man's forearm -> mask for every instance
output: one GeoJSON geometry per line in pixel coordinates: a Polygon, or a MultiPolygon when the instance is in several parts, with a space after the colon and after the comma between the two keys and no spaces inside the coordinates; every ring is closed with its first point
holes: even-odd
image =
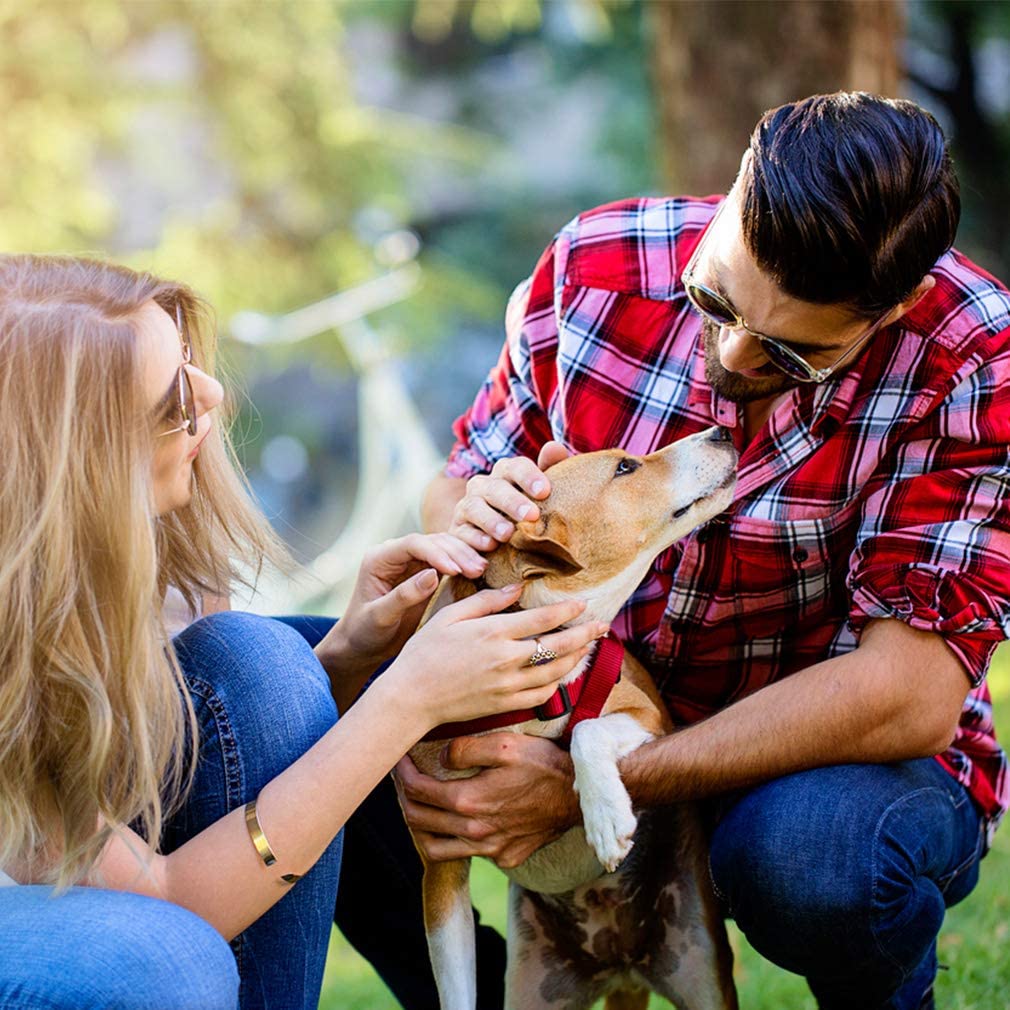
{"type": "Polygon", "coordinates": [[[643,746],[621,761],[621,776],[636,805],[647,806],[706,796],[748,786],[810,767],[857,762],[881,763],[935,754],[945,749],[953,735],[968,683],[958,661],[939,639],[886,620],[866,630],[865,645],[851,653],[818,664],[764,688],[699,723],[643,746]]]}
{"type": "Polygon", "coordinates": [[[421,504],[421,519],[423,532],[430,533],[447,531],[451,523],[455,506],[465,494],[467,479],[448,476],[440,473],[429,484],[421,504]]]}

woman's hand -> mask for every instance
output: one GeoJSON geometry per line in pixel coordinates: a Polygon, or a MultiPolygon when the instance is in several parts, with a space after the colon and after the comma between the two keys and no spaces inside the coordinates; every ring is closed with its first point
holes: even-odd
{"type": "Polygon", "coordinates": [[[515,530],[515,521],[538,519],[539,511],[535,501],[546,499],[550,492],[550,483],[543,471],[570,455],[561,442],[549,441],[542,447],[536,463],[525,457],[509,457],[495,463],[490,474],[477,474],[467,482],[465,494],[456,505],[448,531],[479,551],[488,552],[510,539],[515,530]]]}
{"type": "Polygon", "coordinates": [[[385,542],[369,550],[362,561],[352,596],[343,616],[316,648],[318,658],[334,680],[370,673],[399,650],[415,629],[427,603],[439,582],[439,574],[462,574],[469,578],[479,578],[486,566],[485,559],[456,537],[445,534],[424,535],[414,534],[385,542]]]}
{"type": "Polygon", "coordinates": [[[587,653],[589,643],[606,633],[607,625],[595,622],[552,631],[577,617],[586,607],[583,601],[571,600],[526,611],[498,613],[518,600],[520,585],[497,590],[485,590],[440,610],[407,642],[396,661],[380,679],[385,691],[395,686],[402,703],[414,708],[422,734],[437,725],[541,705],[555,692],[558,683],[587,653]],[[558,657],[540,666],[528,665],[537,647],[534,637],[543,649],[552,650],[558,657]]]}

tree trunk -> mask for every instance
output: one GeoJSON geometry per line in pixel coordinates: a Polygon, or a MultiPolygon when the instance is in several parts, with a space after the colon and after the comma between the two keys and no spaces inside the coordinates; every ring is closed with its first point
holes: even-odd
{"type": "Polygon", "coordinates": [[[764,110],[816,93],[855,89],[895,96],[900,78],[898,46],[904,24],[901,0],[653,0],[646,8],[653,36],[653,69],[665,178],[672,191],[701,194],[725,191],[732,183],[753,127],[764,110]]]}

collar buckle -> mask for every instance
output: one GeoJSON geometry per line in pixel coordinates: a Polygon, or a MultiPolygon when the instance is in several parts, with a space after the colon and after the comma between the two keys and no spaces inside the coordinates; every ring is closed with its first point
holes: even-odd
{"type": "Polygon", "coordinates": [[[568,714],[574,707],[567,684],[560,684],[555,694],[550,697],[544,704],[534,708],[534,712],[538,720],[546,722],[568,714]],[[563,707],[558,712],[557,707],[559,701],[563,707]]]}

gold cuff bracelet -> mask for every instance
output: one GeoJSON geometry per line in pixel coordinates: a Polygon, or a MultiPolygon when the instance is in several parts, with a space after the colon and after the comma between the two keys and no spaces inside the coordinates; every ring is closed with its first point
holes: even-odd
{"type": "MultiPolygon", "coordinates": [[[[245,807],[245,820],[250,838],[257,852],[266,866],[271,866],[276,862],[276,858],[259,823],[256,811],[257,799],[252,799],[245,807]]],[[[280,881],[287,885],[291,885],[301,879],[301,875],[290,873],[281,875],[280,881]]]]}

